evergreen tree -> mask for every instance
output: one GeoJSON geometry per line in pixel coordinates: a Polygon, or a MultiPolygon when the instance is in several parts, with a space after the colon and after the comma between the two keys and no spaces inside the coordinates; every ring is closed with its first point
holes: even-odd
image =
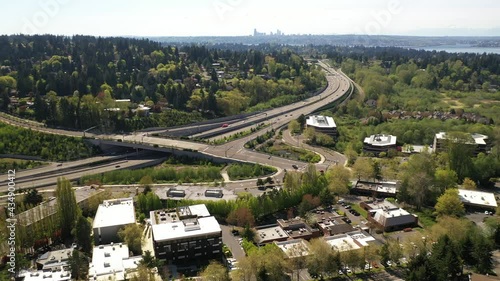
{"type": "Polygon", "coordinates": [[[59,226],[60,224],[62,238],[67,239],[71,237],[71,233],[75,225],[79,209],[77,205],[75,195],[71,185],[69,181],[64,178],[59,178],[57,182],[57,187],[56,191],[58,214],[59,212],[60,219],[59,226]]]}

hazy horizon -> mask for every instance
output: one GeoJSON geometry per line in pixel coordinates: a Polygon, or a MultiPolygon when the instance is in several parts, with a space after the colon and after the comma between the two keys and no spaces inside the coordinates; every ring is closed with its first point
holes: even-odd
{"type": "Polygon", "coordinates": [[[152,0],[140,2],[127,0],[88,1],[66,0],[27,0],[5,2],[4,24],[0,28],[0,34],[39,34],[113,36],[159,37],[244,36],[252,35],[254,30],[268,34],[280,30],[286,35],[294,34],[307,35],[350,35],[439,36],[500,36],[500,2],[492,0],[478,0],[473,3],[463,0],[450,0],[438,1],[422,0],[417,2],[400,0],[359,0],[355,2],[344,0],[331,1],[325,0],[312,0],[300,5],[289,1],[240,0],[182,1],[168,1],[152,0]]]}

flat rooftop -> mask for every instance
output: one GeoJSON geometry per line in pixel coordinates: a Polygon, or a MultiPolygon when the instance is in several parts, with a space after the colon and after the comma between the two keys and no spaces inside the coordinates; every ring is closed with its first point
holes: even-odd
{"type": "Polygon", "coordinates": [[[352,237],[346,234],[339,234],[334,236],[326,237],[324,238],[327,243],[333,248],[338,251],[341,252],[353,250],[360,249],[361,247],[352,237]]]}
{"type": "Polygon", "coordinates": [[[461,200],[464,204],[470,204],[479,206],[492,207],[496,208],[498,205],[494,194],[492,193],[477,191],[461,189],[459,189],[459,196],[461,200]]]}
{"type": "Polygon", "coordinates": [[[221,232],[221,228],[215,217],[211,216],[212,217],[203,217],[187,219],[168,223],[154,224],[152,226],[152,230],[154,241],[159,242],[180,239],[190,237],[202,236],[220,233],[221,232]]]}
{"type": "Polygon", "coordinates": [[[400,208],[386,200],[378,201],[380,200],[376,200],[369,203],[370,202],[365,202],[371,210],[383,209],[387,210],[394,209],[398,209],[400,208]]]}
{"type": "Polygon", "coordinates": [[[199,218],[204,217],[209,217],[210,213],[204,204],[198,204],[200,205],[184,206],[173,209],[163,210],[155,210],[150,212],[151,223],[152,225],[161,224],[172,223],[181,221],[186,218],[191,218],[195,217],[199,218]]]}
{"type": "Polygon", "coordinates": [[[100,281],[111,280],[127,280],[127,273],[136,270],[142,258],[142,256],[129,257],[129,249],[127,245],[120,243],[103,245],[93,248],[92,261],[89,265],[89,280],[96,280],[100,281]]]}
{"type": "Polygon", "coordinates": [[[333,118],[328,116],[308,116],[306,120],[307,127],[308,126],[316,127],[321,128],[335,128],[337,127],[335,122],[333,118]]]}
{"type": "Polygon", "coordinates": [[[43,269],[58,267],[62,266],[67,265],[67,261],[70,259],[73,249],[71,248],[67,249],[47,252],[40,256],[36,261],[38,263],[42,265],[43,269]]]}
{"type": "Polygon", "coordinates": [[[266,243],[278,240],[286,239],[289,237],[287,233],[279,226],[277,225],[272,225],[274,226],[259,228],[255,228],[257,244],[258,243],[266,243]]]}
{"type": "Polygon", "coordinates": [[[396,138],[396,136],[381,134],[377,134],[375,135],[371,135],[371,136],[364,139],[364,143],[373,146],[391,146],[396,145],[397,136],[396,138]]]}
{"type": "Polygon", "coordinates": [[[395,209],[391,209],[387,210],[383,209],[379,209],[371,212],[375,212],[373,219],[385,227],[389,227],[394,226],[410,224],[416,222],[416,217],[405,210],[400,208],[395,209]]]}
{"type": "Polygon", "coordinates": [[[288,258],[293,258],[298,257],[305,256],[309,255],[309,248],[307,243],[302,239],[297,239],[293,240],[290,240],[278,242],[274,242],[285,254],[288,258]]]}
{"type": "Polygon", "coordinates": [[[347,233],[351,238],[355,240],[360,244],[363,246],[368,246],[370,242],[372,242],[376,241],[376,239],[364,231],[358,230],[359,231],[355,231],[347,233]]]}
{"type": "Polygon", "coordinates": [[[119,225],[125,225],[135,223],[135,211],[132,198],[123,198],[121,199],[104,200],[103,204],[99,205],[93,224],[93,228],[99,228],[112,226],[119,225]]]}
{"type": "MultiPolygon", "coordinates": [[[[486,141],[488,138],[488,136],[476,133],[470,134],[471,138],[472,137],[474,144],[481,145],[486,145],[486,141]]],[[[442,140],[449,139],[445,132],[440,132],[435,135],[436,139],[438,139],[442,140]]]]}
{"type": "Polygon", "coordinates": [[[371,182],[359,181],[355,184],[355,188],[364,190],[380,192],[383,193],[396,194],[397,190],[397,182],[371,182]]]}

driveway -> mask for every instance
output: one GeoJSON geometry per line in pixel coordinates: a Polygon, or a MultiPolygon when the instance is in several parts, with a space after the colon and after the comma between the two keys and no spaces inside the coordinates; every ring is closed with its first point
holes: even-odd
{"type": "Polygon", "coordinates": [[[224,225],[220,225],[222,230],[222,239],[223,243],[227,245],[231,251],[233,255],[234,258],[238,260],[244,257],[245,257],[245,253],[243,249],[239,244],[238,240],[239,236],[233,236],[231,232],[233,228],[232,226],[224,225]]]}

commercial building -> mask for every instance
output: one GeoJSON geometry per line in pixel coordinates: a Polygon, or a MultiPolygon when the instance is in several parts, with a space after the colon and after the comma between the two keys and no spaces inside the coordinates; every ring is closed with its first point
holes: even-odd
{"type": "Polygon", "coordinates": [[[347,233],[355,230],[351,225],[343,221],[344,216],[341,216],[335,212],[321,211],[317,210],[316,213],[315,218],[318,223],[319,230],[326,236],[330,236],[347,233]]]}
{"type": "Polygon", "coordinates": [[[106,244],[113,242],[119,242],[118,235],[118,231],[122,228],[128,225],[136,223],[134,204],[133,206],[133,198],[123,198],[119,199],[106,200],[101,204],[99,205],[93,224],[93,230],[95,245],[106,244]]]}
{"type": "Polygon", "coordinates": [[[377,182],[361,181],[357,181],[351,190],[351,193],[359,195],[371,196],[376,197],[395,197],[398,190],[398,183],[394,181],[383,181],[377,182]]]}
{"type": "Polygon", "coordinates": [[[368,211],[368,220],[376,225],[385,231],[393,231],[411,227],[414,227],[418,225],[418,217],[410,213],[403,209],[398,207],[387,201],[378,201],[370,202],[363,202],[359,205],[368,211]]]}
{"type": "Polygon", "coordinates": [[[315,131],[326,134],[330,136],[334,137],[338,136],[338,133],[336,124],[333,118],[328,116],[308,116],[306,120],[306,127],[311,127],[315,129],[315,131]]]}
{"type": "Polygon", "coordinates": [[[382,152],[387,152],[391,149],[397,149],[396,143],[397,139],[397,137],[396,136],[381,134],[377,134],[375,135],[371,135],[371,136],[364,139],[363,151],[366,153],[372,153],[376,155],[380,154],[382,152]]]}
{"type": "Polygon", "coordinates": [[[477,191],[471,190],[459,189],[459,196],[465,207],[468,207],[476,209],[483,209],[495,211],[498,205],[494,194],[492,193],[477,191]]]}
{"type": "Polygon", "coordinates": [[[302,239],[309,240],[313,238],[319,237],[321,233],[320,233],[319,229],[311,228],[303,219],[299,218],[295,218],[288,220],[278,219],[277,222],[280,228],[285,231],[290,238],[295,239],[302,239]]]}
{"type": "Polygon", "coordinates": [[[295,258],[308,256],[310,254],[309,249],[308,243],[305,240],[301,239],[293,239],[295,240],[290,240],[279,242],[275,242],[276,245],[283,251],[287,258],[291,259],[295,258]]]}
{"type": "MultiPolygon", "coordinates": [[[[487,153],[489,150],[488,136],[480,134],[474,133],[475,134],[470,134],[470,138],[465,143],[474,147],[473,154],[475,157],[480,153],[487,153]]],[[[440,132],[435,135],[434,139],[433,148],[435,152],[440,152],[446,149],[447,142],[456,142],[459,140],[451,137],[444,132],[440,132]]]]}
{"type": "Polygon", "coordinates": [[[355,231],[353,232],[326,237],[324,239],[331,247],[340,252],[344,252],[347,251],[360,249],[367,246],[371,243],[377,241],[367,233],[363,231],[355,231]]]}
{"type": "Polygon", "coordinates": [[[165,260],[174,264],[183,264],[202,259],[221,259],[222,255],[222,231],[220,226],[215,217],[211,216],[204,204],[197,205],[175,208],[177,209],[151,211],[151,219],[153,244],[155,251],[155,255],[158,259],[165,260]]]}
{"type": "Polygon", "coordinates": [[[72,254],[73,248],[69,248],[71,249],[67,249],[47,252],[40,256],[36,261],[37,269],[42,270],[54,270],[59,269],[63,267],[67,267],[70,258],[72,254]]]}
{"type": "Polygon", "coordinates": [[[128,280],[135,275],[138,266],[143,256],[139,256],[129,257],[129,249],[127,245],[120,243],[116,244],[112,243],[105,245],[101,245],[93,248],[92,261],[89,265],[89,280],[102,281],[114,280],[119,281],[124,280],[128,280]]]}
{"type": "Polygon", "coordinates": [[[271,224],[273,225],[268,225],[260,226],[255,228],[255,234],[256,232],[255,240],[258,245],[262,245],[264,244],[276,242],[280,242],[288,240],[289,238],[288,234],[278,225],[276,224],[271,224]]]}

